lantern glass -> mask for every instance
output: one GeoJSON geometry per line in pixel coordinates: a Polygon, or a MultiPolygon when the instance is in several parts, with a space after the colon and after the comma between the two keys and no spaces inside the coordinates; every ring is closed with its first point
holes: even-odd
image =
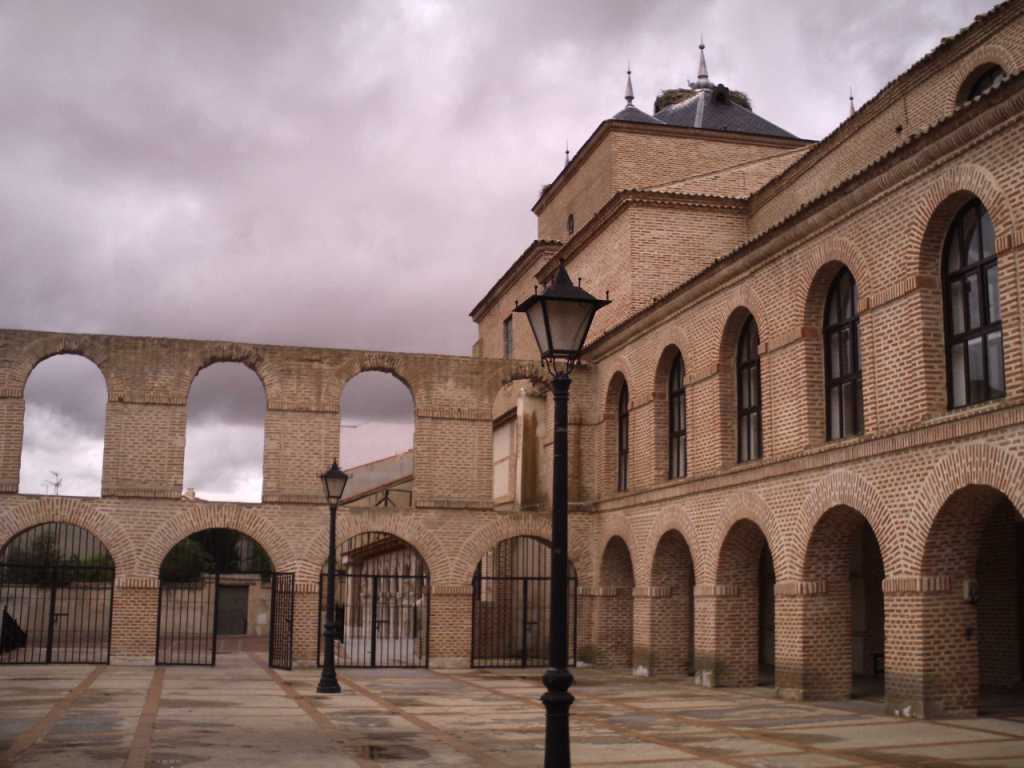
{"type": "Polygon", "coordinates": [[[526,314],[528,319],[537,344],[542,356],[548,355],[551,350],[551,346],[545,314],[545,302],[542,300],[537,300],[527,309],[526,314]]]}
{"type": "Polygon", "coordinates": [[[347,474],[339,468],[335,460],[330,469],[321,475],[325,494],[328,504],[336,505],[341,501],[348,478],[347,474]]]}
{"type": "Polygon", "coordinates": [[[552,348],[557,352],[578,355],[583,345],[595,308],[591,302],[567,300],[552,300],[546,304],[552,348]]]}

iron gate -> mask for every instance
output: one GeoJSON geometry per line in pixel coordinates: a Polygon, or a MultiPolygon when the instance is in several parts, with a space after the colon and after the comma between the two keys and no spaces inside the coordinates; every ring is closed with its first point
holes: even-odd
{"type": "MultiPolygon", "coordinates": [[[[349,539],[339,549],[339,570],[335,587],[336,664],[340,667],[427,667],[429,656],[430,576],[425,562],[415,549],[398,537],[382,533],[366,533],[349,539]]],[[[323,661],[322,632],[326,614],[326,575],[321,575],[318,620],[318,663],[323,661]]]]}
{"type": "MultiPolygon", "coordinates": [[[[502,541],[484,557],[478,565],[473,580],[473,601],[471,667],[546,667],[549,661],[550,597],[550,548],[546,541],[530,537],[517,537],[502,541]]],[[[577,581],[575,571],[570,564],[567,592],[569,663],[575,666],[576,652],[577,581]]]]}
{"type": "Polygon", "coordinates": [[[294,608],[294,573],[273,573],[271,585],[271,618],[268,661],[270,667],[290,670],[292,666],[294,608]]]}
{"type": "Polygon", "coordinates": [[[114,577],[113,561],[105,546],[85,529],[66,523],[45,523],[28,529],[17,535],[0,552],[0,664],[35,663],[109,663],[114,577]]]}
{"type": "Polygon", "coordinates": [[[114,568],[79,566],[24,566],[0,564],[0,606],[2,610],[2,626],[0,630],[0,663],[81,663],[96,664],[109,663],[114,575],[114,568]]]}
{"type": "Polygon", "coordinates": [[[160,580],[157,626],[156,662],[159,665],[183,665],[212,666],[216,663],[217,640],[217,616],[220,576],[216,573],[202,575],[195,579],[177,582],[160,580]]]}

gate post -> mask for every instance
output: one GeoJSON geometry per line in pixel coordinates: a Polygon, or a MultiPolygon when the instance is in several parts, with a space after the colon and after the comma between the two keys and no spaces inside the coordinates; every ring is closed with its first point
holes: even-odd
{"type": "Polygon", "coordinates": [[[472,628],[472,614],[473,588],[471,584],[451,586],[432,585],[430,606],[431,610],[429,649],[429,666],[440,668],[468,668],[470,664],[472,628]]]}
{"type": "Polygon", "coordinates": [[[294,587],[293,659],[293,666],[306,668],[318,666],[317,652],[320,629],[319,622],[319,583],[315,581],[296,581],[294,587]]]}
{"type": "Polygon", "coordinates": [[[111,664],[155,664],[156,642],[156,629],[160,588],[159,579],[151,578],[117,577],[114,584],[111,641],[111,664]]]}

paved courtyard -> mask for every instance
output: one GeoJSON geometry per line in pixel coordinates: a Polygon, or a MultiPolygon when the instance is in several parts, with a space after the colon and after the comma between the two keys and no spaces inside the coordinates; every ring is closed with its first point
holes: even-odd
{"type": "MultiPolygon", "coordinates": [[[[91,768],[118,766],[137,768],[233,767],[316,768],[320,766],[541,766],[544,718],[537,672],[390,670],[343,671],[344,696],[315,696],[316,671],[272,672],[254,656],[238,653],[219,657],[217,668],[170,667],[0,666],[0,766],[91,768]]],[[[638,679],[606,671],[580,669],[572,730],[575,766],[684,766],[688,768],[740,768],[878,766],[1024,766],[1024,716],[935,722],[903,721],[879,715],[876,705],[816,706],[778,701],[759,690],[706,690],[678,680],[638,679]]]]}

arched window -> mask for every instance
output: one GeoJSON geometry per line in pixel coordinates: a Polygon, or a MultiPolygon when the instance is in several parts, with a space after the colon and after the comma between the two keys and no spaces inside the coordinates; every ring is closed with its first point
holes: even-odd
{"type": "Polygon", "coordinates": [[[980,72],[965,90],[964,96],[961,101],[968,101],[980,95],[986,90],[1002,81],[1006,76],[1004,71],[999,65],[993,65],[980,72]]]}
{"type": "Polygon", "coordinates": [[[687,473],[687,458],[686,454],[687,438],[686,392],[684,382],[685,371],[681,354],[677,354],[672,365],[668,381],[669,423],[669,464],[668,475],[670,479],[675,479],[685,477],[687,473]]]}
{"type": "Polygon", "coordinates": [[[827,433],[829,441],[862,433],[863,426],[863,414],[859,336],[858,296],[856,282],[848,269],[843,268],[831,284],[827,300],[823,331],[825,350],[825,369],[827,409],[827,433]]]}
{"type": "Polygon", "coordinates": [[[738,407],[737,430],[737,462],[744,462],[761,458],[762,454],[761,385],[760,379],[759,336],[755,319],[751,316],[745,322],[740,336],[737,355],[737,403],[738,407]]]}
{"type": "Polygon", "coordinates": [[[567,226],[567,232],[570,236],[574,234],[575,228],[574,214],[569,214],[567,221],[566,228],[567,226]]]}
{"type": "Polygon", "coordinates": [[[629,441],[629,401],[628,388],[624,383],[620,391],[618,406],[618,442],[617,489],[624,492],[628,486],[628,463],[629,441]]]}
{"type": "Polygon", "coordinates": [[[980,201],[973,199],[964,206],[955,217],[946,239],[943,258],[943,275],[948,391],[949,407],[954,408],[978,403],[1005,396],[1002,340],[994,230],[990,217],[980,201]]]}

